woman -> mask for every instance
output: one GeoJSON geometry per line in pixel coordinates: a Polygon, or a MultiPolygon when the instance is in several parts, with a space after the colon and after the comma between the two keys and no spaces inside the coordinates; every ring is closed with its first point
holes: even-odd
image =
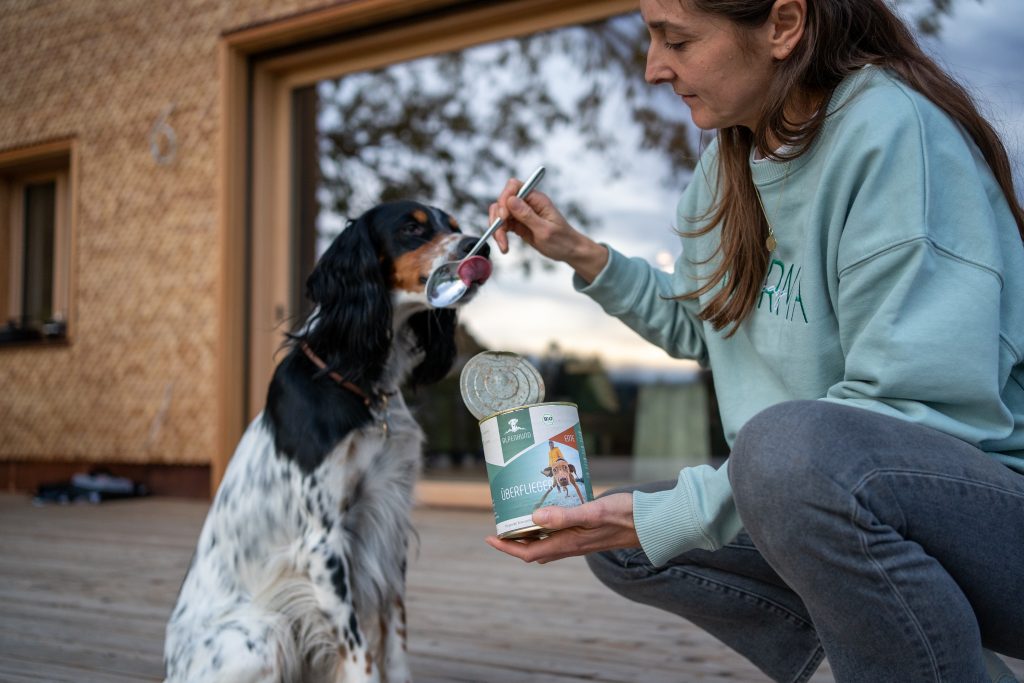
{"type": "Polygon", "coordinates": [[[986,650],[1024,658],[1024,223],[1004,148],[962,89],[925,56],[883,0],[640,0],[651,38],[645,79],[674,88],[700,128],[718,130],[677,207],[684,251],[671,277],[574,231],[547,197],[536,191],[524,202],[513,197],[520,184],[512,180],[490,211],[509,220],[495,238],[504,253],[511,231],[544,255],[574,267],[576,287],[668,353],[710,365],[732,454],[723,468],[685,468],[676,481],[608,495],[576,509],[538,509],[535,522],[558,531],[545,540],[524,543],[488,538],[490,545],[529,562],[584,554],[600,580],[629,598],[675,612],[710,631],[778,681],[806,681],[826,654],[838,681],[981,681],[996,661],[986,650]]]}

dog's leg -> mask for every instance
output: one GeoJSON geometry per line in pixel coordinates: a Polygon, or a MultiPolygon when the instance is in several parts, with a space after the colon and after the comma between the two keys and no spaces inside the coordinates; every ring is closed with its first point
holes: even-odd
{"type": "Polygon", "coordinates": [[[398,597],[393,604],[382,626],[384,633],[384,683],[411,683],[412,677],[408,664],[407,649],[407,631],[405,605],[403,597],[398,597]]]}
{"type": "MultiPolygon", "coordinates": [[[[323,613],[334,626],[339,645],[335,678],[336,683],[411,683],[412,679],[407,659],[407,630],[404,597],[398,597],[388,606],[375,624],[360,624],[351,601],[351,590],[347,581],[348,565],[339,555],[328,555],[322,566],[329,574],[318,573],[314,582],[318,587],[318,598],[323,613]],[[379,634],[373,644],[367,638],[373,628],[379,628],[379,634]],[[324,593],[324,576],[330,576],[330,595],[324,593]]],[[[404,592],[404,581],[400,590],[404,592]]]]}
{"type": "Polygon", "coordinates": [[[545,492],[540,501],[535,508],[536,509],[542,506],[547,497],[556,486],[554,482],[551,487],[545,492]]]}
{"type": "Polygon", "coordinates": [[[322,643],[331,641],[335,647],[317,647],[312,669],[323,672],[320,676],[326,680],[333,680],[337,683],[380,683],[380,669],[370,651],[364,625],[360,624],[354,605],[350,576],[350,565],[345,555],[335,553],[331,548],[346,547],[339,538],[313,547],[310,557],[311,563],[309,576],[314,586],[317,603],[323,616],[330,625],[330,634],[311,635],[310,641],[322,643]]]}
{"type": "Polygon", "coordinates": [[[218,625],[204,634],[197,634],[192,650],[176,660],[169,661],[167,683],[276,683],[294,678],[284,668],[285,648],[291,646],[279,641],[283,634],[270,622],[248,621],[244,624],[239,621],[232,620],[218,625]]]}
{"type": "Polygon", "coordinates": [[[579,486],[574,478],[572,481],[572,484],[580,500],[581,505],[586,502],[583,496],[579,486]]]}
{"type": "Polygon", "coordinates": [[[380,683],[379,667],[374,666],[371,658],[364,645],[360,647],[356,647],[346,652],[338,662],[334,679],[334,683],[380,683]]]}

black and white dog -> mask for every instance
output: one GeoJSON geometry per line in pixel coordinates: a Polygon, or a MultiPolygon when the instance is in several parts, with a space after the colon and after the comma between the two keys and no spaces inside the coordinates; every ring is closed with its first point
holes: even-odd
{"type": "MultiPolygon", "coordinates": [[[[301,329],[287,338],[288,352],[275,371],[263,413],[251,423],[237,447],[204,524],[196,552],[166,630],[165,659],[168,683],[329,681],[405,683],[411,679],[405,656],[404,584],[413,488],[420,466],[422,433],[398,390],[404,381],[422,385],[443,379],[455,361],[455,310],[430,308],[423,293],[428,274],[441,262],[461,259],[477,240],[461,234],[454,219],[438,209],[405,201],[379,205],[348,225],[322,257],[307,282],[307,294],[317,306],[301,329]]],[[[486,248],[474,269],[466,302],[491,273],[486,248]]]]}

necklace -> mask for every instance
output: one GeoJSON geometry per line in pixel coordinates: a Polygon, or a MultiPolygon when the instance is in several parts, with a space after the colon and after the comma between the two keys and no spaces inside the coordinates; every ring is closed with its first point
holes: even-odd
{"type": "MultiPolygon", "coordinates": [[[[775,250],[778,245],[772,224],[764,205],[760,191],[755,183],[754,187],[757,197],[768,227],[768,234],[765,240],[765,245],[770,255],[775,250]]],[[[786,171],[775,209],[775,213],[777,216],[787,184],[790,170],[789,165],[787,162],[786,171]]]]}

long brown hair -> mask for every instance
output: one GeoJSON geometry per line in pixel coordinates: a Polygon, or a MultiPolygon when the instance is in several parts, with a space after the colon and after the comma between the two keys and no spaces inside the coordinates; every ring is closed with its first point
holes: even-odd
{"type": "MultiPolygon", "coordinates": [[[[721,290],[705,305],[700,315],[718,330],[732,324],[731,336],[754,307],[768,267],[766,240],[769,226],[759,203],[749,165],[750,150],[755,147],[763,154],[773,153],[773,145],[785,145],[793,151],[774,155],[786,161],[804,154],[819,134],[827,116],[827,103],[839,82],[868,63],[886,67],[948,114],[968,132],[990,166],[1008,203],[1024,240],[1024,211],[1015,196],[1011,167],[1006,150],[992,126],[980,114],[968,92],[922,51],[908,27],[886,6],[885,0],[808,0],[804,34],[787,59],[778,63],[756,131],[741,126],[719,129],[718,197],[703,219],[710,219],[706,227],[684,234],[703,235],[720,226],[719,264],[700,288],[679,298],[695,299],[722,284],[721,290]],[[821,105],[809,121],[791,120],[785,113],[796,96],[820,95],[821,105]]],[[[775,0],[683,0],[702,12],[727,18],[742,30],[760,27],[768,20],[775,0]]]]}

